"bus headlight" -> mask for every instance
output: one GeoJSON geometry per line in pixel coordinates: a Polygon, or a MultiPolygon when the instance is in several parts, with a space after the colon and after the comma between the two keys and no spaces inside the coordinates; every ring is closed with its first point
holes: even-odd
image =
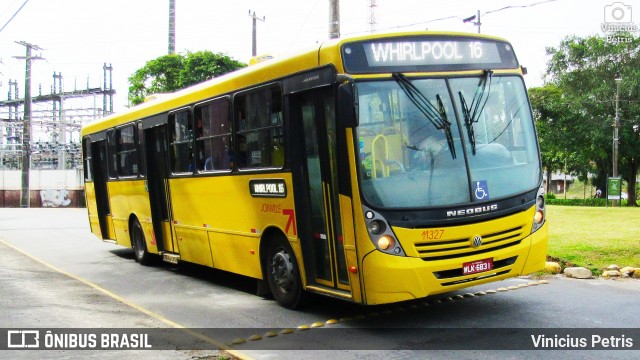
{"type": "Polygon", "coordinates": [[[538,192],[536,200],[536,208],[534,216],[533,221],[531,233],[535,232],[542,227],[546,219],[545,200],[544,195],[542,187],[538,192]]]}
{"type": "Polygon", "coordinates": [[[379,214],[363,206],[367,230],[371,241],[378,250],[388,254],[402,256],[406,256],[400,244],[392,230],[384,218],[379,214]]]}
{"type": "Polygon", "coordinates": [[[544,214],[542,210],[537,210],[534,216],[534,224],[541,224],[544,220],[544,214]]]}
{"type": "Polygon", "coordinates": [[[383,233],[386,229],[385,230],[385,225],[382,221],[378,220],[374,220],[368,223],[368,230],[371,234],[376,235],[383,233]]]}
{"type": "Polygon", "coordinates": [[[379,238],[378,237],[377,243],[378,247],[382,250],[387,250],[392,247],[394,242],[392,237],[391,236],[385,235],[384,235],[379,238]]]}

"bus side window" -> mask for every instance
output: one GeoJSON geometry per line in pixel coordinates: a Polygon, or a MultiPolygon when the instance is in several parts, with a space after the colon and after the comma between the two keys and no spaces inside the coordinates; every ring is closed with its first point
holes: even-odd
{"type": "Polygon", "coordinates": [[[238,125],[235,142],[236,146],[237,167],[241,169],[246,168],[278,168],[284,166],[284,143],[282,101],[280,88],[273,87],[237,96],[235,103],[235,112],[238,125]]]}
{"type": "Polygon", "coordinates": [[[132,124],[116,130],[116,152],[117,171],[120,176],[138,176],[138,158],[137,154],[136,141],[135,137],[137,133],[134,124],[132,124]]]}
{"type": "Polygon", "coordinates": [[[110,179],[117,179],[117,170],[118,164],[117,160],[116,137],[115,130],[112,129],[107,131],[107,137],[108,153],[107,157],[108,165],[108,175],[110,179]]]}
{"type": "Polygon", "coordinates": [[[170,139],[170,156],[172,173],[189,173],[193,172],[193,164],[194,162],[192,144],[193,132],[188,109],[175,113],[169,115],[170,139]]]}
{"type": "Polygon", "coordinates": [[[85,181],[93,181],[93,168],[91,148],[91,142],[89,137],[85,137],[83,143],[84,166],[84,173],[85,181]]]}
{"type": "Polygon", "coordinates": [[[230,106],[229,100],[225,98],[214,101],[195,109],[196,129],[196,157],[199,171],[222,171],[231,169],[231,122],[229,110],[230,106]]]}

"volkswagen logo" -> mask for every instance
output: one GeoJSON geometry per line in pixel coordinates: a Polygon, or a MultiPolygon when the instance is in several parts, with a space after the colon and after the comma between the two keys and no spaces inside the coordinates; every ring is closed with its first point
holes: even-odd
{"type": "Polygon", "coordinates": [[[477,248],[482,245],[482,237],[479,235],[475,235],[471,240],[471,245],[475,248],[477,248]]]}

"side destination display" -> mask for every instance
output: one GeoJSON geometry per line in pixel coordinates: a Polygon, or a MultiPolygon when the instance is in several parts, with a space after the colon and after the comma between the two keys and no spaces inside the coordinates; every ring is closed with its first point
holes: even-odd
{"type": "Polygon", "coordinates": [[[425,71],[479,70],[501,68],[517,68],[519,65],[510,44],[496,40],[475,38],[419,37],[400,37],[348,43],[342,46],[342,54],[345,68],[348,73],[380,73],[425,71]]]}
{"type": "Polygon", "coordinates": [[[274,197],[283,198],[287,196],[286,182],[282,179],[253,179],[249,181],[250,193],[253,197],[274,197]]]}

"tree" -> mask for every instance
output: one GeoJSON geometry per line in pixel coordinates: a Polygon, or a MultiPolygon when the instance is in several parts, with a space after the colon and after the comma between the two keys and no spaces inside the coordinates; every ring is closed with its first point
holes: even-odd
{"type": "Polygon", "coordinates": [[[605,188],[606,174],[611,174],[612,158],[612,127],[615,117],[615,101],[616,85],[614,79],[619,77],[623,79],[620,90],[620,117],[622,124],[620,131],[619,164],[620,173],[628,185],[629,205],[636,206],[636,176],[640,167],[640,137],[632,127],[640,121],[640,107],[637,101],[640,90],[640,38],[627,34],[618,34],[616,42],[599,35],[582,38],[574,36],[565,38],[557,48],[547,48],[547,54],[551,56],[547,66],[547,84],[552,84],[561,91],[564,105],[563,118],[570,121],[562,132],[572,152],[579,152],[583,160],[594,165],[595,183],[598,187],[605,188]]]}
{"type": "Polygon", "coordinates": [[[134,105],[144,102],[145,97],[151,94],[176,91],[227,73],[246,66],[246,64],[239,62],[224,54],[206,51],[187,52],[186,55],[178,54],[165,55],[149,61],[129,77],[129,102],[134,105]]]}

